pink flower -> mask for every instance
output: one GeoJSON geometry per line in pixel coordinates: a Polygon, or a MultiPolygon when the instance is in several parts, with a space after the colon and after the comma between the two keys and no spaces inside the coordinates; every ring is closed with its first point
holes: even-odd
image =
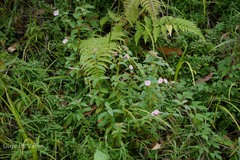
{"type": "Polygon", "coordinates": [[[59,14],[59,10],[55,10],[53,13],[54,16],[58,16],[59,14]]]}
{"type": "Polygon", "coordinates": [[[155,116],[159,114],[161,112],[158,110],[159,109],[155,110],[152,112],[151,113],[152,116],[155,116]]]}
{"type": "Polygon", "coordinates": [[[150,86],[151,85],[151,81],[149,80],[145,80],[145,84],[146,86],[150,86]]]}
{"type": "Polygon", "coordinates": [[[132,70],[133,70],[133,66],[131,65],[129,65],[129,69],[132,70]]]}
{"type": "Polygon", "coordinates": [[[66,37],[65,39],[63,39],[62,43],[65,44],[69,41],[68,40],[66,37]]]}
{"type": "Polygon", "coordinates": [[[159,84],[162,84],[163,82],[167,84],[168,82],[168,80],[164,78],[163,80],[163,78],[159,78],[158,81],[159,84]]]}
{"type": "Polygon", "coordinates": [[[159,78],[158,82],[159,84],[163,83],[163,79],[161,78],[159,78]]]}

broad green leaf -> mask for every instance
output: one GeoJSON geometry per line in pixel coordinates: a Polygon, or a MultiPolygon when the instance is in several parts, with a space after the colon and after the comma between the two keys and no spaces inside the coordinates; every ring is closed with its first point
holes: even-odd
{"type": "Polygon", "coordinates": [[[94,154],[94,160],[109,160],[110,158],[111,157],[107,154],[97,149],[95,153],[94,154]]]}

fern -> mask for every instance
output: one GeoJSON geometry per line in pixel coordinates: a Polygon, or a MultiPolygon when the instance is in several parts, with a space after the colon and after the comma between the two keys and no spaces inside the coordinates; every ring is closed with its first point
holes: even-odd
{"type": "MultiPolygon", "coordinates": [[[[169,16],[165,16],[161,18],[160,18],[157,23],[156,27],[160,27],[163,35],[166,39],[167,37],[167,33],[171,34],[171,33],[173,29],[178,33],[180,32],[178,31],[186,32],[190,32],[197,35],[204,40],[204,36],[202,34],[200,29],[192,22],[191,21],[180,18],[176,18],[169,16]]],[[[159,37],[156,35],[154,35],[156,41],[156,37],[157,38],[159,37]]]]}
{"type": "Polygon", "coordinates": [[[140,0],[140,3],[143,8],[149,13],[153,20],[154,19],[158,17],[156,16],[160,13],[158,12],[161,6],[161,4],[159,0],[140,0]]]}
{"type": "Polygon", "coordinates": [[[144,28],[140,22],[137,22],[136,25],[135,30],[136,28],[136,32],[134,36],[135,43],[137,46],[138,42],[143,35],[144,31],[144,28]]]}
{"type": "Polygon", "coordinates": [[[144,20],[145,24],[141,23],[142,22],[137,22],[135,27],[136,31],[134,38],[136,45],[137,45],[140,38],[143,37],[145,42],[146,43],[149,39],[152,41],[152,45],[154,49],[154,44],[161,35],[161,33],[166,40],[167,38],[167,36],[172,34],[172,32],[174,29],[178,35],[180,31],[183,32],[190,32],[199,36],[200,38],[204,40],[204,36],[202,34],[200,29],[192,22],[184,19],[171,17],[172,16],[165,16],[159,19],[155,19],[156,22],[152,24],[150,19],[145,17],[144,20]]]}
{"type": "Polygon", "coordinates": [[[124,9],[124,13],[126,18],[131,25],[132,25],[137,22],[138,17],[141,12],[139,12],[139,7],[142,6],[144,11],[145,9],[149,14],[153,20],[154,19],[157,18],[158,13],[159,15],[159,10],[161,6],[164,6],[164,4],[161,0],[161,2],[158,0],[125,0],[123,1],[124,9]]]}
{"type": "Polygon", "coordinates": [[[106,35],[105,37],[93,38],[87,40],[83,40],[80,46],[80,55],[81,53],[80,62],[80,66],[84,73],[84,76],[88,77],[92,79],[98,78],[104,76],[107,69],[111,61],[113,53],[117,51],[118,50],[118,46],[117,42],[114,41],[119,40],[117,41],[121,40],[124,35],[122,32],[112,32],[114,33],[106,35]]]}
{"type": "Polygon", "coordinates": [[[172,35],[173,30],[175,30],[178,35],[180,31],[181,32],[190,32],[197,35],[202,39],[204,40],[204,36],[202,34],[200,29],[192,22],[191,21],[180,18],[176,18],[169,16],[164,16],[160,18],[158,16],[160,9],[160,7],[165,6],[162,0],[123,0],[124,8],[125,19],[133,26],[133,24],[135,24],[136,34],[135,32],[134,39],[137,46],[139,39],[143,38],[145,43],[150,40],[151,40],[153,49],[154,49],[154,43],[156,43],[158,38],[159,38],[162,34],[165,39],[167,39],[168,35],[172,35]],[[140,6],[149,13],[150,19],[145,16],[144,18],[144,22],[138,20],[139,14],[139,10],[140,6]]]}
{"type": "Polygon", "coordinates": [[[128,22],[132,25],[137,21],[139,14],[139,0],[125,0],[123,1],[124,9],[125,16],[128,22]]]}

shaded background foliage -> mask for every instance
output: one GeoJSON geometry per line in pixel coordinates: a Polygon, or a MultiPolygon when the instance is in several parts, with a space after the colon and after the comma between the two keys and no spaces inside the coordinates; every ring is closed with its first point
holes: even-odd
{"type": "MultiPolygon", "coordinates": [[[[166,6],[159,11],[158,19],[154,19],[153,13],[143,9],[150,1],[134,1],[140,14],[132,17],[126,17],[127,7],[132,8],[130,1],[111,0],[78,1],[38,1],[9,0],[0,2],[0,109],[0,159],[123,159],[239,159],[240,155],[239,121],[240,117],[239,102],[239,77],[240,73],[239,58],[239,24],[240,16],[239,11],[240,5],[237,0],[228,1],[224,0],[208,1],[165,1],[166,6]],[[179,18],[176,25],[184,28],[185,19],[197,24],[204,36],[204,40],[189,30],[179,33],[172,26],[171,21],[174,17],[179,18]],[[173,16],[169,23],[160,21],[163,16],[173,16]],[[156,32],[153,23],[162,27],[161,33],[156,32]],[[166,78],[169,83],[159,83],[159,78],[166,78]],[[150,114],[156,109],[160,112],[156,117],[150,114]],[[151,80],[151,85],[146,87],[145,80],[151,80]],[[52,15],[55,10],[59,10],[59,16],[52,15]],[[67,39],[67,44],[63,43],[63,39],[67,39]],[[151,36],[155,38],[153,43],[151,36]]],[[[162,1],[153,1],[162,5],[162,1]]]]}

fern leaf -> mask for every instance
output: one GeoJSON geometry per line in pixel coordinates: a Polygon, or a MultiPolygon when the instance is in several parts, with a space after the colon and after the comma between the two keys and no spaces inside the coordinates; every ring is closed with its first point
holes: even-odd
{"type": "Polygon", "coordinates": [[[180,18],[175,18],[170,16],[167,16],[160,18],[157,24],[159,26],[160,26],[164,36],[165,37],[167,36],[166,33],[168,30],[170,35],[172,33],[170,32],[172,29],[173,28],[178,34],[179,31],[186,32],[190,32],[197,35],[204,40],[204,38],[203,34],[202,34],[200,29],[191,21],[180,18]],[[169,27],[170,26],[172,27],[170,30],[169,27]],[[163,28],[164,26],[165,28],[165,29],[163,28]]]}
{"type": "Polygon", "coordinates": [[[160,28],[163,36],[164,36],[164,37],[166,40],[168,35],[167,34],[167,30],[165,26],[161,26],[160,28]]]}
{"type": "Polygon", "coordinates": [[[140,3],[144,9],[146,9],[153,19],[155,19],[157,16],[159,12],[158,13],[160,6],[161,8],[161,4],[159,0],[140,0],[140,3]]]}
{"type": "Polygon", "coordinates": [[[155,24],[153,27],[153,36],[155,44],[156,42],[159,37],[161,33],[161,30],[159,26],[158,28],[155,24]]]}
{"type": "Polygon", "coordinates": [[[152,33],[152,23],[150,18],[146,17],[144,17],[145,25],[144,24],[145,30],[143,33],[143,37],[145,42],[146,43],[149,38],[151,33],[152,33]]]}
{"type": "Polygon", "coordinates": [[[125,16],[127,20],[130,24],[131,25],[132,25],[137,21],[139,14],[139,0],[124,0],[123,2],[124,8],[125,12],[124,10],[125,16]]]}
{"type": "Polygon", "coordinates": [[[84,75],[88,77],[85,77],[91,80],[94,80],[94,77],[103,77],[106,71],[109,67],[109,64],[111,64],[112,56],[117,50],[118,52],[118,44],[114,41],[118,40],[117,41],[123,40],[122,38],[124,35],[124,33],[118,32],[112,32],[112,34],[110,34],[104,37],[94,38],[89,39],[87,40],[83,40],[80,46],[80,56],[81,54],[80,61],[80,66],[83,71],[84,71],[84,75]]]}
{"type": "Polygon", "coordinates": [[[108,14],[110,18],[116,22],[120,21],[121,19],[122,18],[113,12],[109,10],[108,9],[108,14]]]}
{"type": "Polygon", "coordinates": [[[187,32],[191,32],[197,35],[203,39],[204,41],[204,37],[200,29],[192,22],[191,21],[180,18],[173,18],[172,25],[175,25],[180,26],[182,31],[187,32]]]}
{"type": "Polygon", "coordinates": [[[112,41],[113,40],[120,41],[124,41],[123,37],[127,37],[126,36],[122,31],[115,31],[114,28],[111,34],[111,36],[109,33],[108,37],[109,35],[112,41]]]}
{"type": "Polygon", "coordinates": [[[134,36],[135,44],[137,45],[139,40],[142,36],[144,31],[144,28],[139,21],[138,23],[137,21],[136,25],[135,29],[136,27],[136,32],[134,36]]]}
{"type": "Polygon", "coordinates": [[[110,19],[108,18],[110,17],[106,16],[101,19],[100,20],[100,27],[102,28],[105,23],[106,25],[106,22],[110,19]]]}

